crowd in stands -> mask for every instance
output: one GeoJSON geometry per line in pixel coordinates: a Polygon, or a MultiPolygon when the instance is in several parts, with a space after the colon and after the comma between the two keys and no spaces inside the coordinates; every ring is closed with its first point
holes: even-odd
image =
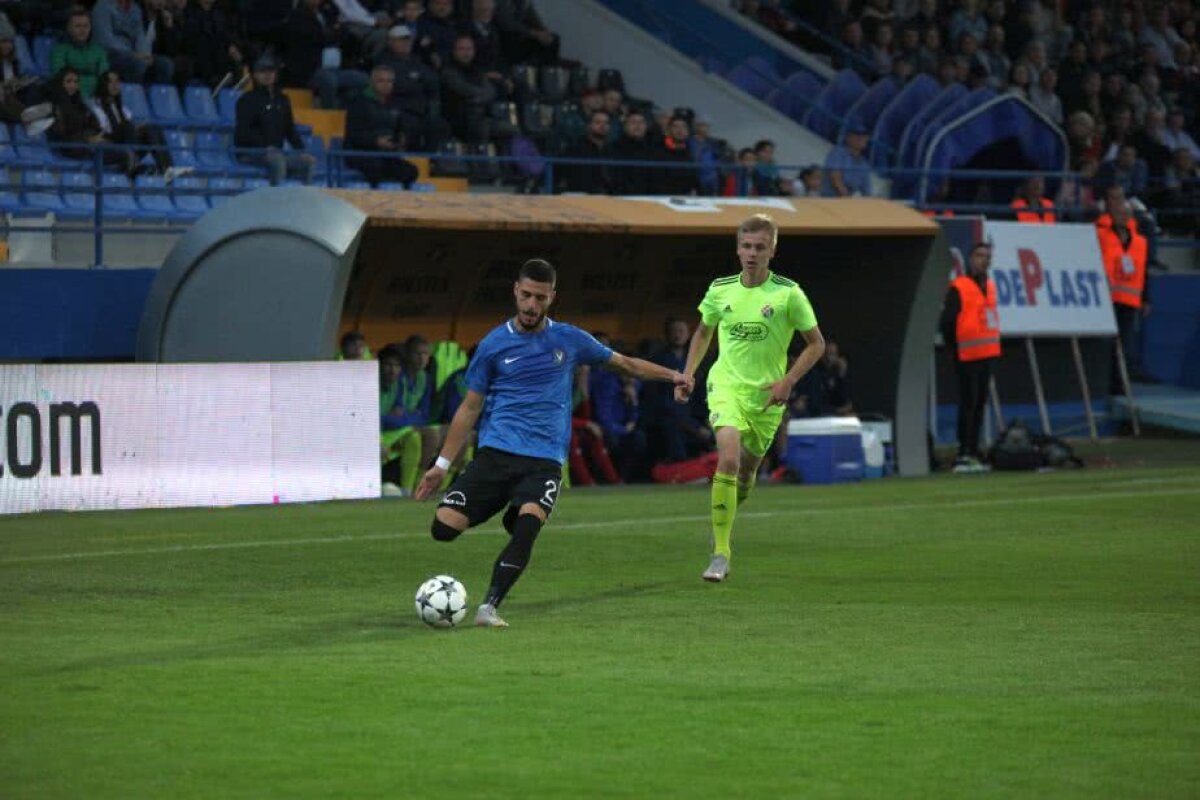
{"type": "MultiPolygon", "coordinates": [[[[607,370],[582,368],[576,374],[571,438],[568,460],[570,481],[576,485],[648,482],[675,483],[709,480],[716,466],[715,438],[707,419],[703,377],[710,363],[706,361],[698,371],[697,391],[686,404],[676,403],[670,385],[639,381],[607,370]]],[[[432,343],[415,334],[402,343],[386,344],[374,357],[362,333],[348,332],[341,339],[339,358],[351,360],[377,358],[380,380],[381,457],[383,480],[391,494],[408,496],[440,448],[445,433],[466,392],[465,377],[471,354],[452,341],[432,343]]],[[[787,411],[790,418],[854,414],[847,382],[848,363],[832,342],[822,360],[796,387],[787,411]]],[[[691,331],[686,320],[668,318],[662,339],[638,342],[636,355],[676,370],[684,369],[691,331]]],[[[777,449],[766,461],[763,470],[777,478],[782,475],[786,425],[782,426],[777,449]]],[[[626,344],[598,331],[595,338],[620,352],[632,352],[626,344]]],[[[469,447],[461,458],[464,463],[474,455],[469,447]]]]}
{"type": "MultiPolygon", "coordinates": [[[[1160,224],[1169,230],[1196,235],[1200,205],[1199,151],[1196,133],[1200,117],[1200,11],[1192,0],[1025,0],[1014,2],[991,0],[733,0],[732,6],[777,34],[827,58],[835,68],[855,69],[867,83],[889,76],[902,83],[924,72],[945,86],[955,82],[1021,95],[1067,134],[1070,142],[1070,168],[1081,177],[1064,183],[1052,198],[1060,205],[1096,211],[1107,187],[1119,184],[1136,206],[1181,210],[1160,215],[1160,224]]],[[[837,150],[825,167],[831,171],[845,162],[845,153],[837,150]]],[[[822,192],[843,194],[831,178],[822,192]]]]}

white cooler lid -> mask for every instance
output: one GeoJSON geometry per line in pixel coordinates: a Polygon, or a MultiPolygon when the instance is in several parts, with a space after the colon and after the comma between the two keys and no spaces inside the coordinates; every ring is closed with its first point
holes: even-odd
{"type": "Polygon", "coordinates": [[[849,416],[833,417],[806,418],[789,420],[787,431],[788,436],[799,435],[861,435],[862,426],[861,422],[857,417],[849,416]]]}

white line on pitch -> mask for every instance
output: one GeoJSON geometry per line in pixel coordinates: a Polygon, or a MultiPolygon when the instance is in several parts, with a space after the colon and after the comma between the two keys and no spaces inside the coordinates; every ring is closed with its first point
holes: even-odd
{"type": "MultiPolygon", "coordinates": [[[[878,512],[892,513],[918,510],[955,509],[971,507],[1040,504],[1064,501],[1090,500],[1094,501],[1127,498],[1175,496],[1200,494],[1200,485],[1196,488],[1095,493],[957,501],[948,503],[919,503],[847,507],[793,508],[785,510],[740,512],[739,518],[765,518],[785,516],[878,512]]],[[[0,559],[0,566],[27,563],[76,560],[94,558],[164,554],[255,548],[388,540],[427,536],[423,531],[252,541],[172,546],[168,547],[81,552],[0,559]]],[[[707,522],[711,517],[697,514],[661,517],[634,518],[554,524],[553,531],[623,527],[634,525],[654,526],[672,523],[707,522]]],[[[500,528],[482,528],[475,533],[500,533],[500,528]]]]}

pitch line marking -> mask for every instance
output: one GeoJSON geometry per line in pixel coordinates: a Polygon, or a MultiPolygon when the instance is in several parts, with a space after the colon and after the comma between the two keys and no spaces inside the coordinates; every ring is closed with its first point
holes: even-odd
{"type": "MultiPolygon", "coordinates": [[[[1098,497],[1095,492],[1034,497],[958,501],[946,503],[918,503],[847,507],[797,508],[773,511],[749,511],[740,513],[738,518],[767,518],[783,516],[870,513],[893,513],[907,511],[1038,504],[1084,500],[1104,500],[1128,498],[1200,495],[1199,487],[1144,491],[1106,492],[1098,497]]],[[[426,536],[424,532],[389,533],[215,543],[151,548],[93,551],[0,559],[0,566],[43,562],[66,561],[98,558],[228,550],[264,547],[296,546],[388,540],[426,536]]],[[[651,518],[628,518],[591,522],[566,523],[555,525],[552,531],[624,527],[632,525],[656,525],[676,523],[707,522],[710,515],[677,515],[651,518]]],[[[475,532],[497,534],[503,529],[485,528],[475,532]]]]}

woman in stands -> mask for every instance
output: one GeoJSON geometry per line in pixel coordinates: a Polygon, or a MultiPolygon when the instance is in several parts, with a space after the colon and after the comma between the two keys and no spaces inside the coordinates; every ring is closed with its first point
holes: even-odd
{"type": "Polygon", "coordinates": [[[179,175],[190,172],[191,168],[174,168],[162,131],[157,126],[134,122],[130,111],[123,103],[120,78],[117,72],[109,70],[100,77],[94,97],[91,102],[91,111],[107,141],[131,146],[135,163],[140,164],[145,155],[150,155],[158,172],[162,174],[168,183],[179,175]]]}
{"type": "MultiPolygon", "coordinates": [[[[58,154],[73,159],[90,160],[95,158],[95,146],[111,143],[111,139],[106,137],[80,92],[80,74],[72,67],[65,67],[52,80],[50,90],[54,121],[46,133],[50,141],[63,146],[54,148],[58,154]]],[[[99,151],[104,165],[122,168],[131,176],[136,170],[136,161],[132,151],[119,149],[106,148],[99,151]]]]}

